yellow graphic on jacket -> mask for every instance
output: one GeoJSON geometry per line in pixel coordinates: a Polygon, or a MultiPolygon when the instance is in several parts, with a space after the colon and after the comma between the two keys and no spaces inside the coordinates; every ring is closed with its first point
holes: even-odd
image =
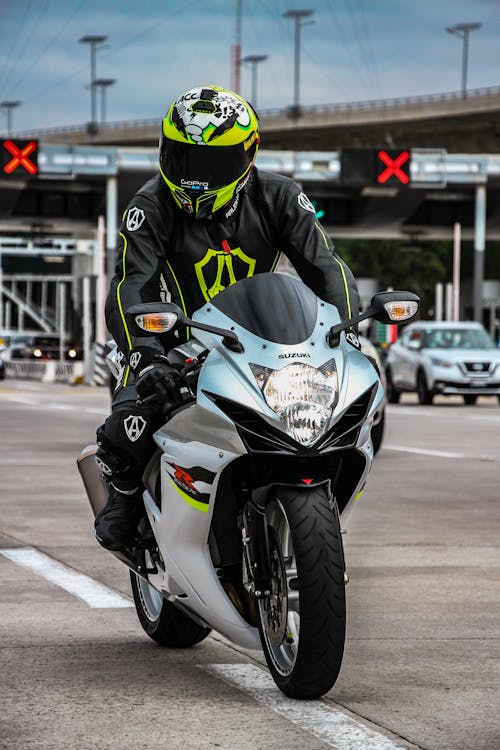
{"type": "Polygon", "coordinates": [[[228,250],[216,250],[209,248],[203,259],[194,264],[197,278],[204,298],[208,302],[227,287],[235,283],[242,278],[251,277],[255,269],[256,261],[245,254],[240,247],[228,250]]]}

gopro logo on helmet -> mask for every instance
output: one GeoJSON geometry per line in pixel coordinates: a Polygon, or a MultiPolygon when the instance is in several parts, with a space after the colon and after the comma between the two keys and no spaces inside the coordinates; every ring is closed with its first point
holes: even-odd
{"type": "Polygon", "coordinates": [[[197,190],[207,190],[209,187],[209,183],[207,182],[195,180],[185,180],[181,177],[181,187],[186,188],[197,190]]]}

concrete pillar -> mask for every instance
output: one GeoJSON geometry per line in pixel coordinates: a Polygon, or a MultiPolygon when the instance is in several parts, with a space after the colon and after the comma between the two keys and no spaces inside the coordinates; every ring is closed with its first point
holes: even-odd
{"type": "Polygon", "coordinates": [[[482,300],[483,296],[484,264],[485,238],[486,230],[486,185],[476,185],[475,206],[474,247],[474,292],[473,296],[474,306],[474,320],[482,323],[482,300]]]}

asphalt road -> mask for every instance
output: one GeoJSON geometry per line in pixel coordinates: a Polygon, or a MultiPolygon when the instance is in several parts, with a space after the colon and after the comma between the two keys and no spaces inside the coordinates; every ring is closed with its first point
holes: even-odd
{"type": "MultiPolygon", "coordinates": [[[[419,407],[408,397],[401,405],[389,407],[386,439],[363,497],[347,525],[346,552],[349,574],[347,647],[340,678],[324,700],[311,703],[282,701],[279,692],[268,684],[262,654],[236,649],[216,634],[191,650],[169,651],[158,647],[143,633],[127,598],[105,606],[91,606],[13,559],[0,554],[0,749],[115,750],[218,748],[233,750],[320,750],[335,746],[340,750],[388,750],[413,747],[429,750],[498,750],[500,746],[500,497],[500,409],[496,401],[481,399],[474,408],[447,401],[432,407],[419,407]]],[[[91,514],[74,464],[82,445],[92,442],[94,427],[107,412],[107,394],[102,390],[6,381],[0,384],[0,551],[33,548],[129,598],[130,594],[127,570],[95,543],[91,532],[91,514]]]]}

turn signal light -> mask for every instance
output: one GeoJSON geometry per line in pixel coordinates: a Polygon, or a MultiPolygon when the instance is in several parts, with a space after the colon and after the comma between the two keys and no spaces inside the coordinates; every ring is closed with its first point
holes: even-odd
{"type": "Polygon", "coordinates": [[[392,321],[397,322],[404,321],[414,316],[418,309],[418,302],[414,301],[393,301],[384,303],[384,306],[388,314],[392,321]]]}
{"type": "Polygon", "coordinates": [[[169,331],[174,327],[177,322],[177,314],[168,312],[166,313],[150,313],[136,316],[135,321],[138,326],[145,331],[153,333],[164,333],[169,331]]]}

